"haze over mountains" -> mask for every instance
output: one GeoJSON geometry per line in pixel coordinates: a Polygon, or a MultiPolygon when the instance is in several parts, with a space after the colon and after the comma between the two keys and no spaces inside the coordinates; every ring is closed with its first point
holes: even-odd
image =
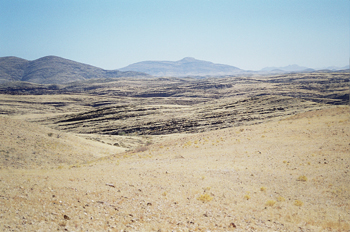
{"type": "MultiPolygon", "coordinates": [[[[184,58],[178,61],[144,61],[132,64],[118,70],[107,70],[89,65],[70,60],[55,56],[47,56],[31,61],[16,57],[4,57],[0,58],[0,83],[18,81],[22,81],[40,84],[64,84],[72,82],[90,80],[88,79],[110,78],[133,77],[139,78],[160,77],[186,77],[190,76],[195,77],[221,76],[253,74],[275,74],[295,72],[312,72],[316,70],[296,65],[291,65],[283,67],[268,67],[258,71],[243,70],[237,67],[223,64],[218,64],[189,57],[184,58]]],[[[348,65],[342,68],[332,66],[330,70],[348,69],[348,65]]]]}
{"type": "MultiPolygon", "coordinates": [[[[267,67],[262,69],[258,71],[244,70],[237,67],[228,65],[220,64],[216,64],[211,62],[200,60],[191,57],[187,57],[177,61],[147,61],[139,62],[126,66],[118,70],[125,71],[134,71],[147,73],[154,76],[158,77],[165,76],[177,77],[196,76],[223,76],[227,75],[248,74],[254,73],[263,74],[285,73],[296,72],[312,72],[317,70],[302,66],[300,66],[295,64],[282,67],[267,67]]],[[[337,70],[348,69],[350,66],[340,67],[336,67],[334,66],[329,68],[329,70],[337,70]]]]}
{"type": "Polygon", "coordinates": [[[196,76],[215,76],[230,75],[240,73],[245,71],[233,66],[221,64],[215,64],[211,62],[199,60],[191,57],[187,57],[177,61],[145,61],[132,64],[118,70],[125,71],[131,71],[144,72],[154,76],[171,76],[175,77],[196,76]]]}
{"type": "Polygon", "coordinates": [[[299,66],[295,64],[294,65],[290,65],[282,67],[266,67],[262,69],[261,70],[261,71],[274,72],[299,72],[307,70],[308,71],[316,71],[313,69],[311,69],[307,67],[299,66]]]}
{"type": "Polygon", "coordinates": [[[4,57],[0,58],[0,82],[11,81],[23,81],[41,84],[61,84],[95,78],[108,78],[131,77],[149,77],[149,75],[144,73],[130,72],[124,72],[117,70],[105,70],[97,67],[54,56],[46,56],[33,61],[30,61],[16,57],[4,57]]]}

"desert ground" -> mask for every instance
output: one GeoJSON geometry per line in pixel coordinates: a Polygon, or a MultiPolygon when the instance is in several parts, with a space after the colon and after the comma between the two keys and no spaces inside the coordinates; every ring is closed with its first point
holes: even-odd
{"type": "MultiPolygon", "coordinates": [[[[235,93],[241,88],[245,94],[231,94],[224,98],[185,95],[176,97],[144,96],[112,96],[108,94],[65,93],[37,95],[0,94],[0,227],[2,231],[214,231],[350,231],[350,106],[345,104],[328,104],[338,99],[327,98],[326,103],[307,93],[305,98],[282,95],[250,94],[261,87],[255,87],[254,91],[245,85],[233,86],[235,93]]],[[[229,91],[217,88],[208,94],[220,95],[220,91],[229,91]]]]}

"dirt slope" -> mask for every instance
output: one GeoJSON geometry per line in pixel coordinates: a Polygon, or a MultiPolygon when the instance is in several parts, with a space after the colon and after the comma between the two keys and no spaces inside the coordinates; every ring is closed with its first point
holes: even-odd
{"type": "Polygon", "coordinates": [[[350,144],[350,106],[341,106],[302,113],[257,125],[245,126],[189,135],[154,136],[154,139],[160,142],[136,151],[112,156],[75,168],[64,167],[60,169],[42,170],[0,169],[0,219],[1,229],[5,231],[50,231],[54,230],[81,231],[255,231],[350,231],[350,144]]]}
{"type": "Polygon", "coordinates": [[[0,117],[0,167],[23,168],[41,168],[54,167],[56,168],[61,165],[72,165],[78,163],[83,163],[100,157],[114,154],[118,152],[124,151],[124,149],[106,145],[96,142],[86,140],[70,134],[57,131],[35,124],[26,122],[21,120],[13,119],[9,117],[0,117]]]}

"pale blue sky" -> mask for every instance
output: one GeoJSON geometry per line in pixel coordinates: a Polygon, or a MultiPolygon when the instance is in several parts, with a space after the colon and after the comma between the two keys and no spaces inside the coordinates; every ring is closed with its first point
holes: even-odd
{"type": "Polygon", "coordinates": [[[243,69],[258,70],[267,66],[283,66],[294,64],[315,68],[331,66],[346,66],[349,62],[349,24],[350,0],[344,0],[108,0],[0,0],[0,56],[15,56],[30,60],[49,55],[54,55],[107,69],[117,69],[139,61],[152,60],[166,60],[175,61],[187,57],[193,57],[197,59],[232,65],[243,69]]]}

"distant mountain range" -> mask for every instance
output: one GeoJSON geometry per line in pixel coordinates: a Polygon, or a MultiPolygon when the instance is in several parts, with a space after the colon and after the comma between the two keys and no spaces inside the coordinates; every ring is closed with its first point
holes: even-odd
{"type": "Polygon", "coordinates": [[[147,73],[151,75],[159,77],[162,76],[180,77],[191,76],[215,76],[230,75],[240,73],[244,71],[236,67],[228,65],[219,64],[215,64],[211,62],[199,60],[195,59],[191,57],[187,57],[178,61],[146,61],[135,63],[118,70],[125,71],[134,71],[147,73]]]}
{"type": "Polygon", "coordinates": [[[336,71],[349,69],[349,65],[343,67],[333,66],[328,67],[321,69],[314,69],[306,67],[296,65],[295,63],[294,65],[290,65],[282,67],[267,67],[260,70],[260,72],[275,73],[279,73],[298,72],[313,72],[318,70],[322,70],[326,71],[327,70],[332,71],[336,71]]]}
{"type": "MultiPolygon", "coordinates": [[[[166,76],[171,77],[204,76],[221,76],[232,75],[255,74],[273,74],[295,72],[312,72],[316,70],[296,65],[291,65],[283,67],[268,67],[258,71],[251,71],[243,70],[233,66],[221,64],[217,64],[210,62],[187,57],[178,61],[145,61],[132,64],[118,70],[107,70],[55,56],[47,56],[31,61],[16,57],[4,57],[0,58],[0,83],[16,81],[22,81],[41,84],[64,84],[72,82],[88,80],[88,79],[107,78],[135,77],[137,78],[162,77],[166,76]]],[[[348,69],[349,65],[344,67],[329,67],[323,71],[330,71],[348,69]]]]}
{"type": "Polygon", "coordinates": [[[267,67],[260,70],[260,71],[265,72],[295,72],[312,71],[316,71],[313,69],[311,69],[307,67],[299,66],[295,64],[294,65],[290,65],[282,67],[267,67]]]}
{"type": "Polygon", "coordinates": [[[132,77],[151,77],[148,74],[130,71],[124,72],[117,70],[106,70],[89,65],[54,56],[47,56],[36,60],[30,61],[16,57],[4,57],[0,58],[0,82],[17,81],[23,81],[41,84],[63,84],[71,82],[80,81],[95,78],[109,78],[132,77]]]}
{"type": "Polygon", "coordinates": [[[349,69],[350,66],[348,65],[346,66],[341,67],[337,66],[330,66],[323,69],[332,70],[342,70],[349,69]]]}
{"type": "MultiPolygon", "coordinates": [[[[193,76],[222,76],[226,75],[249,74],[255,73],[258,74],[275,74],[279,73],[302,72],[313,72],[317,70],[306,67],[300,66],[295,64],[282,67],[267,67],[262,69],[258,71],[253,71],[243,70],[234,66],[220,64],[216,64],[211,62],[200,60],[191,57],[187,57],[183,59],[178,61],[144,61],[132,64],[118,70],[125,71],[134,71],[147,73],[151,75],[159,77],[164,76],[178,77],[193,76]]],[[[348,69],[349,65],[344,67],[330,67],[325,69],[330,71],[339,70],[348,69]]]]}

